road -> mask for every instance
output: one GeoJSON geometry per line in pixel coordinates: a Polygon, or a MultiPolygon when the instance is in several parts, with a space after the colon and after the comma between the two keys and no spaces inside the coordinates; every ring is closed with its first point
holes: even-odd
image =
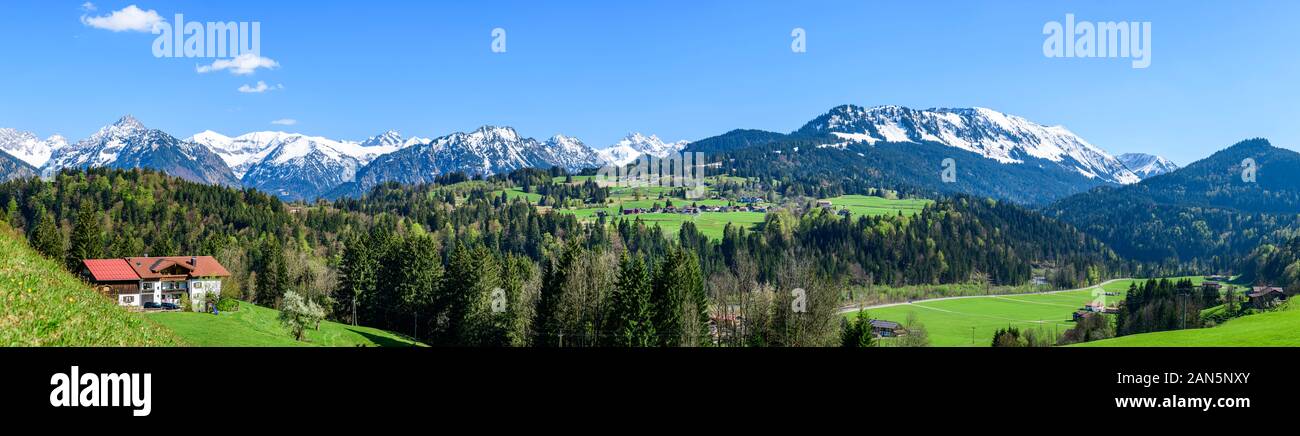
{"type": "Polygon", "coordinates": [[[1112,279],[1097,285],[1090,286],[1073,289],[1049,291],[1040,292],[997,294],[965,296],[944,297],[916,300],[905,302],[880,304],[869,306],[844,306],[837,310],[837,314],[844,314],[856,312],[863,309],[869,310],[879,308],[907,305],[915,303],[960,299],[975,298],[994,298],[1016,296],[1049,294],[1078,291],[1101,287],[1120,280],[1129,280],[1126,278],[1112,279]]]}

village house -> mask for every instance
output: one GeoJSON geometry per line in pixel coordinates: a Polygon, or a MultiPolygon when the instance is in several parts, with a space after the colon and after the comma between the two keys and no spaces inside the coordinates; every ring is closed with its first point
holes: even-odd
{"type": "Polygon", "coordinates": [[[1255,286],[1247,296],[1249,298],[1251,306],[1260,309],[1272,307],[1278,301],[1285,301],[1287,297],[1283,289],[1279,287],[1261,286],[1255,286]]]}
{"type": "Polygon", "coordinates": [[[874,319],[870,321],[871,330],[872,334],[878,337],[895,337],[905,335],[906,331],[898,322],[874,319]]]}
{"type": "Polygon", "coordinates": [[[1093,313],[1118,313],[1118,308],[1114,307],[1109,307],[1099,302],[1088,302],[1081,310],[1081,311],[1093,313]]]}
{"type": "Polygon", "coordinates": [[[222,279],[231,275],[220,263],[210,256],[173,256],[169,257],[132,257],[116,259],[87,259],[83,261],[83,275],[99,293],[117,301],[119,305],[131,307],[144,307],[153,303],[162,304],[167,303],[179,305],[183,294],[196,306],[208,294],[221,294],[222,279]]]}

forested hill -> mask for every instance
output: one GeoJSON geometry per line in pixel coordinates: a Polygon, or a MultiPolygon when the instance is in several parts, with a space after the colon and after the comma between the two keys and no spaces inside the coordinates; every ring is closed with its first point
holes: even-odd
{"type": "Polygon", "coordinates": [[[818,263],[823,270],[843,272],[845,276],[859,278],[865,277],[877,283],[892,285],[984,282],[1007,285],[1028,283],[1035,266],[1052,271],[1049,278],[1060,287],[1074,287],[1123,271],[1126,267],[1115,254],[1101,243],[1069,226],[1045,217],[1029,209],[1007,202],[960,196],[937,201],[914,217],[888,215],[856,219],[840,219],[822,211],[812,211],[794,219],[782,212],[770,213],[761,236],[739,237],[729,231],[725,234],[720,249],[724,257],[730,259],[738,252],[761,253],[774,247],[793,245],[806,261],[818,263]]]}
{"type": "Polygon", "coordinates": [[[1272,146],[1264,139],[1253,139],[1238,143],[1207,158],[1171,173],[1151,178],[1137,184],[1115,188],[1100,188],[1064,199],[1046,208],[1046,214],[1070,223],[1105,242],[1122,256],[1140,261],[1162,263],[1171,269],[1180,264],[1205,272],[1226,271],[1262,243],[1281,243],[1295,235],[1300,226],[1300,154],[1272,146]],[[1252,175],[1246,159],[1254,160],[1255,168],[1252,175]]]}
{"type": "Polygon", "coordinates": [[[684,151],[709,153],[710,161],[720,161],[728,174],[776,179],[796,179],[844,186],[852,192],[862,187],[883,188],[927,196],[963,194],[1007,200],[1022,204],[1040,205],[1102,185],[1119,185],[1138,181],[1138,177],[1110,155],[1060,126],[1044,126],[1020,117],[983,108],[920,110],[891,105],[871,107],[843,105],[832,108],[789,134],[739,129],[688,144],[684,151]],[[955,178],[940,177],[945,169],[955,170],[955,178]]]}
{"type": "Polygon", "coordinates": [[[1247,283],[1283,287],[1289,294],[1294,295],[1300,292],[1300,237],[1296,237],[1283,243],[1262,245],[1241,261],[1237,271],[1241,273],[1240,280],[1247,283]]]}
{"type": "Polygon", "coordinates": [[[688,220],[674,237],[640,219],[601,219],[591,223],[509,194],[521,186],[554,198],[603,199],[609,191],[594,184],[567,185],[545,171],[525,170],[480,180],[449,176],[429,185],[380,184],[360,198],[290,205],[259,191],[198,184],[143,170],[90,169],[64,172],[50,181],[27,179],[0,184],[0,218],[21,229],[38,251],[73,268],[82,258],[148,255],[213,255],[231,271],[222,294],[275,308],[284,294],[292,290],[328,308],[334,319],[406,333],[428,343],[448,345],[631,345],[629,337],[660,345],[700,345],[708,308],[738,304],[738,295],[763,296],[769,304],[745,308],[754,326],[744,344],[830,344],[838,333],[837,307],[849,286],[977,283],[1020,286],[1042,270],[1059,286],[1071,287],[1115,274],[1125,267],[1105,246],[1068,226],[1011,203],[963,197],[940,200],[914,215],[844,216],[814,205],[811,199],[794,197],[769,211],[764,222],[752,228],[727,227],[720,241],[704,235],[688,220]],[[811,317],[796,319],[777,312],[790,305],[774,303],[796,287],[808,291],[811,317]],[[495,298],[504,297],[510,309],[502,314],[485,310],[495,298]],[[654,334],[626,330],[657,321],[654,334]],[[656,320],[631,319],[651,313],[656,320]]]}
{"type": "Polygon", "coordinates": [[[1029,205],[1045,204],[1055,199],[1083,191],[1098,184],[1079,180],[1081,176],[1066,173],[1057,166],[1040,162],[1036,164],[1007,165],[972,152],[930,142],[908,143],[877,142],[873,144],[851,143],[819,136],[812,137],[790,136],[783,139],[716,155],[725,171],[732,175],[801,182],[805,185],[823,185],[848,192],[866,192],[873,188],[885,188],[909,195],[932,197],[943,195],[969,195],[994,198],[1029,205]],[[942,176],[945,159],[951,159],[955,177],[946,182],[942,176]]]}

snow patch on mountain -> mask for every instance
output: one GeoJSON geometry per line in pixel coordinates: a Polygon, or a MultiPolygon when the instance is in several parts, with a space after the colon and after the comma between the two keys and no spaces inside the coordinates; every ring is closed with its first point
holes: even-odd
{"type": "Polygon", "coordinates": [[[1115,157],[1135,174],[1144,180],[1148,178],[1175,171],[1180,167],[1178,165],[1160,156],[1143,153],[1125,153],[1115,157]]]}
{"type": "Polygon", "coordinates": [[[1140,179],[1114,157],[1061,126],[1044,126],[1019,117],[984,108],[940,108],[919,110],[893,105],[868,108],[850,105],[837,107],[801,128],[799,134],[830,134],[844,141],[827,145],[841,148],[858,141],[870,145],[880,142],[906,143],[911,142],[933,142],[972,152],[1005,164],[1020,164],[1030,157],[1051,161],[1087,177],[1122,184],[1136,183],[1140,179]]]}
{"type": "Polygon", "coordinates": [[[687,146],[688,141],[665,142],[655,135],[646,136],[640,133],[633,133],[629,134],[618,142],[608,147],[596,151],[600,160],[606,163],[620,166],[629,164],[644,155],[662,158],[674,153],[678,153],[687,146]]]}
{"type": "Polygon", "coordinates": [[[33,167],[41,167],[49,160],[55,151],[68,145],[67,139],[57,134],[42,140],[32,133],[9,128],[0,128],[0,150],[5,152],[33,167]]]}
{"type": "Polygon", "coordinates": [[[73,144],[57,149],[41,169],[42,177],[51,177],[61,169],[68,168],[108,167],[125,169],[146,168],[157,170],[195,182],[235,186],[239,184],[224,161],[203,144],[180,140],[160,130],[149,129],[132,116],[127,115],[110,125],[103,127],[94,134],[73,144]]]}
{"type": "Polygon", "coordinates": [[[187,140],[205,145],[221,156],[232,169],[236,176],[242,178],[254,167],[262,164],[277,165],[293,164],[301,166],[302,162],[294,160],[307,156],[317,156],[328,161],[354,167],[365,165],[379,156],[396,151],[410,144],[394,130],[369,138],[362,142],[342,141],[316,136],[275,131],[251,132],[232,138],[210,130],[192,136],[187,140]],[[345,160],[355,161],[348,164],[345,160]]]}

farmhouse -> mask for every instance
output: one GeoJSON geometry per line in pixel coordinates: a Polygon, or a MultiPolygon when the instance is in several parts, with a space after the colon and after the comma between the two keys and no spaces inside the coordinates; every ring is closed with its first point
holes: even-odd
{"type": "Polygon", "coordinates": [[[222,279],[231,275],[220,263],[210,256],[175,256],[171,257],[132,257],[117,259],[88,259],[83,261],[83,275],[98,292],[117,301],[122,306],[142,307],[147,303],[164,303],[179,304],[183,295],[187,295],[190,301],[197,305],[207,293],[220,294],[222,279]]]}
{"type": "Polygon", "coordinates": [[[1253,307],[1262,309],[1273,306],[1276,301],[1287,299],[1286,295],[1282,288],[1278,287],[1260,286],[1255,286],[1252,291],[1246,295],[1250,299],[1250,303],[1253,307]]]}
{"type": "Polygon", "coordinates": [[[871,320],[870,323],[872,332],[875,336],[882,337],[894,337],[906,334],[906,330],[897,322],[882,320],[871,320]]]}

